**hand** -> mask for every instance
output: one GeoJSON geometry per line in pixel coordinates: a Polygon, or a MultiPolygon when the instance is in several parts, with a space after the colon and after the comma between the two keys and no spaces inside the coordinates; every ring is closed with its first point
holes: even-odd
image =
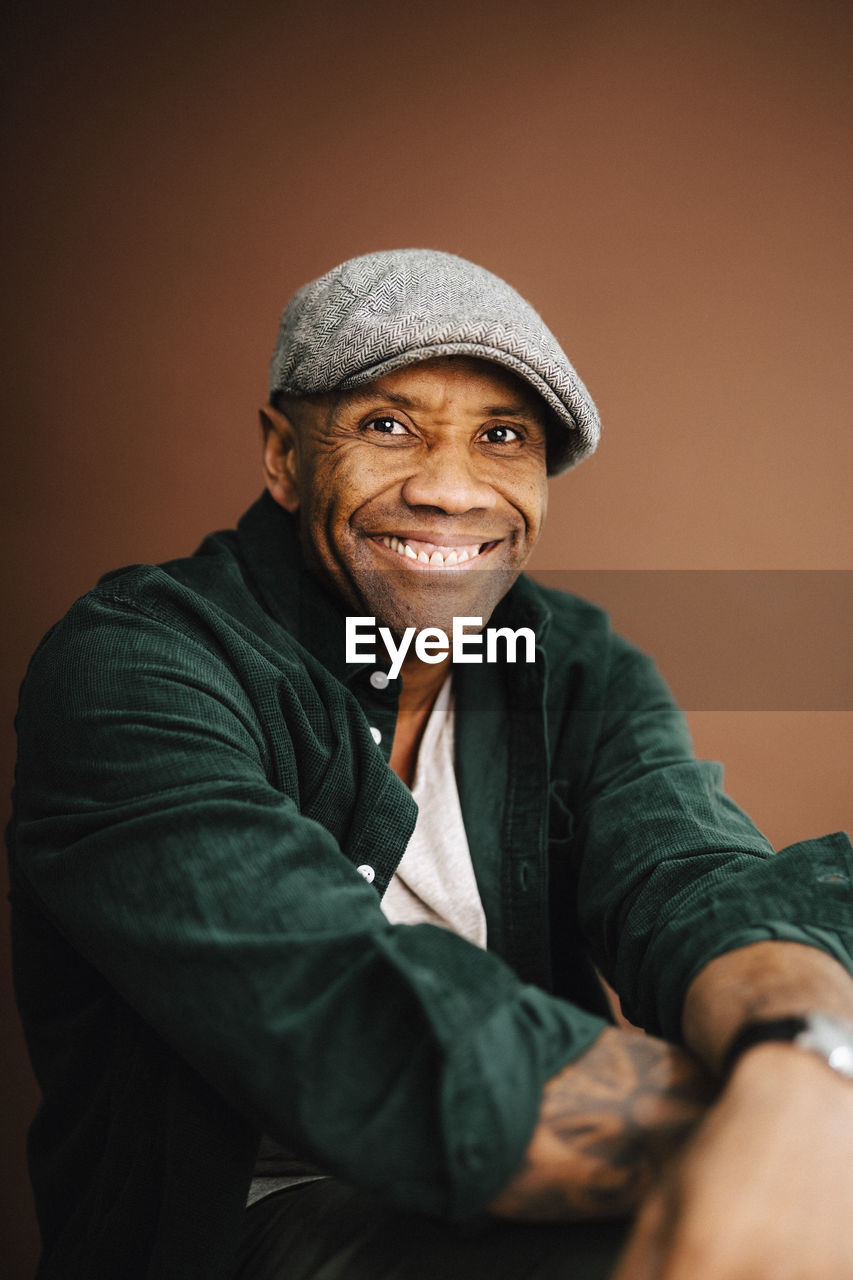
{"type": "Polygon", "coordinates": [[[817,1058],[789,1045],[768,1044],[755,1047],[742,1057],[718,1102],[713,1106],[684,1151],[644,1203],[613,1280],[853,1280],[853,1086],[817,1058]]]}

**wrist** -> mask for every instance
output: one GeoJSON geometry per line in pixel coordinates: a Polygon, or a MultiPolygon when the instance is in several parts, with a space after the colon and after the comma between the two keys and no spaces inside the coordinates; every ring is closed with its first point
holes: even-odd
{"type": "Polygon", "coordinates": [[[790,1050],[819,1062],[839,1077],[853,1084],[853,1023],[824,1013],[816,1012],[779,1018],[759,1019],[748,1022],[735,1035],[724,1057],[722,1073],[724,1079],[728,1079],[740,1062],[760,1049],[769,1046],[790,1050]]]}
{"type": "Polygon", "coordinates": [[[853,1087],[849,1081],[830,1069],[817,1056],[801,1051],[789,1043],[765,1041],[744,1053],[734,1066],[720,1093],[718,1104],[724,1108],[734,1105],[740,1114],[748,1113],[756,1122],[772,1126],[802,1123],[805,1115],[807,1125],[818,1125],[829,1111],[842,1123],[853,1124],[853,1087]]]}
{"type": "Polygon", "coordinates": [[[822,951],[800,943],[764,940],[721,955],[710,961],[691,982],[685,997],[682,1025],[683,1042],[718,1073],[727,1048],[743,1024],[756,1019],[772,1019],[811,1010],[826,1011],[853,1024],[853,976],[835,959],[822,951]]]}

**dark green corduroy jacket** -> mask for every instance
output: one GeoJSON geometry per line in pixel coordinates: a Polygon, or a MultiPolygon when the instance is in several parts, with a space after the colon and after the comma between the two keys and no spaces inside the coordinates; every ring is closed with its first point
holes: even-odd
{"type": "Polygon", "coordinates": [[[694,760],[683,721],[650,661],[612,633],[600,609],[520,579],[490,624],[534,627],[537,662],[456,668],[457,772],[463,814],[488,926],[488,952],[434,926],[391,926],[379,902],[414,827],[415,802],[387,765],[396,712],[397,682],[377,691],[367,666],[344,663],[343,616],[305,571],[290,518],[263,497],[235,531],[212,535],[191,559],[118,571],[78,602],[40,645],[22,689],[15,813],[10,833],[16,989],[44,1101],[30,1134],[30,1164],[45,1247],[41,1276],[85,1280],[227,1277],[261,1131],[306,1159],[401,1206],[460,1219],[478,1213],[518,1165],[534,1125],[543,1083],[598,1035],[605,1010],[590,962],[604,971],[634,1021],[676,1040],[685,985],[714,954],[763,937],[788,938],[824,947],[851,968],[851,845],[840,834],[777,853],[721,791],[719,767],[694,760]]]}

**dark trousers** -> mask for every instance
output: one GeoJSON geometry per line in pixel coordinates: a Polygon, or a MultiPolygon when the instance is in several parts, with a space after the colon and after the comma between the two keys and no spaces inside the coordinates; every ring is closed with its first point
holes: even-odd
{"type": "Polygon", "coordinates": [[[625,1222],[537,1225],[491,1220],[459,1227],[394,1210],[331,1178],[273,1193],[247,1209],[245,1229],[234,1280],[478,1280],[608,1280],[628,1230],[625,1222]]]}

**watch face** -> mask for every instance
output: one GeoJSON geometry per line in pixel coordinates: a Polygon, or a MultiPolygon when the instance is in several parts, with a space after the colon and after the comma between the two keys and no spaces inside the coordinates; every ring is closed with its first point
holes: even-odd
{"type": "Polygon", "coordinates": [[[853,1080],[853,1045],[845,1044],[837,1047],[831,1051],[827,1059],[830,1066],[841,1074],[853,1080]]]}
{"type": "Polygon", "coordinates": [[[824,1058],[830,1067],[846,1077],[853,1079],[853,1025],[825,1014],[813,1014],[804,1019],[805,1027],[796,1037],[797,1043],[824,1058]]]}

